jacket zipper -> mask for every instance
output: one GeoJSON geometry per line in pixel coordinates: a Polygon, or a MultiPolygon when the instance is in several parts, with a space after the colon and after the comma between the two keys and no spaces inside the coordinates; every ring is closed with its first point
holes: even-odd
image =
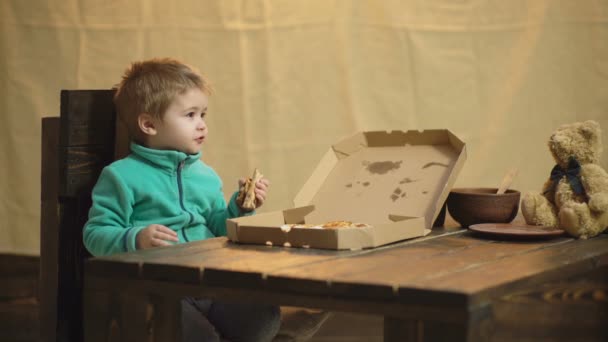
{"type": "MultiPolygon", "coordinates": [[[[177,179],[179,196],[179,200],[180,206],[184,212],[185,211],[189,216],[189,221],[187,225],[185,226],[189,226],[192,223],[193,219],[193,215],[185,208],[184,201],[183,197],[184,197],[183,191],[182,174],[182,170],[184,166],[187,159],[185,159],[180,162],[177,169],[177,179]]],[[[185,229],[183,229],[183,233],[185,241],[189,242],[185,229]]]]}

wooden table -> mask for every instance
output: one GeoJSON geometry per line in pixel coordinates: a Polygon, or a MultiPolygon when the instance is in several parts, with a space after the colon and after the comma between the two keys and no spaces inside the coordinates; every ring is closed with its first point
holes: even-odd
{"type": "Polygon", "coordinates": [[[566,237],[527,241],[487,239],[461,229],[435,229],[430,236],[369,250],[336,251],[233,244],[222,238],[89,260],[85,267],[85,335],[88,341],[170,341],[179,339],[179,299],[183,296],[213,297],[228,300],[250,301],[382,315],[385,319],[384,330],[385,341],[536,341],[545,340],[584,341],[608,341],[608,234],[587,240],[577,240],[566,237]]]}

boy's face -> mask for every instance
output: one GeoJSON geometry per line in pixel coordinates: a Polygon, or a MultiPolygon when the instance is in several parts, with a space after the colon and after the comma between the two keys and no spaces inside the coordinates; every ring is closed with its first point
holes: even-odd
{"type": "Polygon", "coordinates": [[[192,88],[183,93],[176,96],[164,114],[162,120],[154,120],[155,134],[149,135],[147,141],[148,147],[157,149],[172,150],[177,150],[189,154],[194,154],[199,152],[208,133],[208,129],[204,118],[208,105],[208,96],[197,88],[192,88]]]}

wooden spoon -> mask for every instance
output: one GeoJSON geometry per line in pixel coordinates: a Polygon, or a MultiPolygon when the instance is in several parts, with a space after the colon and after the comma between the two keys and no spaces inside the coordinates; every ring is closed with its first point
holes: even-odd
{"type": "Polygon", "coordinates": [[[496,193],[499,194],[504,194],[507,190],[511,184],[514,178],[517,174],[519,169],[515,168],[511,168],[503,178],[501,183],[496,193]]]}

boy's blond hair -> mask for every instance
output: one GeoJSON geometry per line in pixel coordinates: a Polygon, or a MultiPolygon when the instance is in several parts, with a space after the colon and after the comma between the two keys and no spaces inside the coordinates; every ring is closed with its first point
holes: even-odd
{"type": "Polygon", "coordinates": [[[139,142],[143,139],[143,135],[138,126],[138,115],[145,113],[162,120],[164,114],[176,95],[181,94],[192,88],[198,88],[206,94],[211,94],[211,87],[207,80],[195,69],[179,61],[169,58],[158,58],[137,62],[133,62],[125,72],[114,96],[114,100],[119,118],[125,123],[132,139],[139,142]]]}

